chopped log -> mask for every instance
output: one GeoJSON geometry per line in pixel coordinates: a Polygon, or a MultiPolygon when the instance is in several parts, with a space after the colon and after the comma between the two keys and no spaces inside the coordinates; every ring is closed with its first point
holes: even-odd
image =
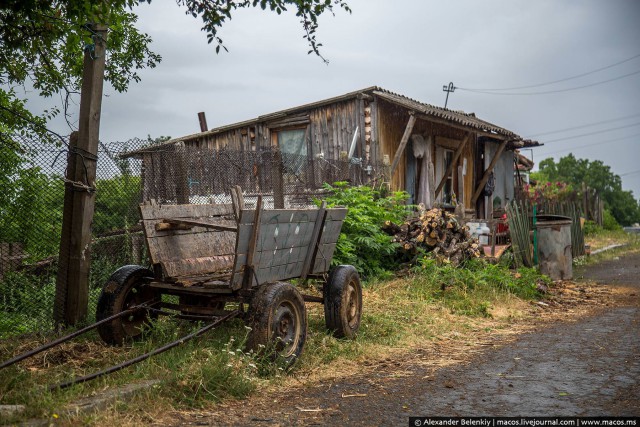
{"type": "Polygon", "coordinates": [[[468,227],[462,225],[454,215],[441,209],[435,208],[430,210],[422,212],[419,217],[412,218],[400,225],[387,221],[382,228],[388,234],[393,236],[392,242],[400,243],[399,251],[403,252],[408,258],[414,259],[419,249],[432,253],[441,263],[449,263],[456,266],[470,258],[475,258],[481,256],[477,239],[471,237],[468,227]]]}

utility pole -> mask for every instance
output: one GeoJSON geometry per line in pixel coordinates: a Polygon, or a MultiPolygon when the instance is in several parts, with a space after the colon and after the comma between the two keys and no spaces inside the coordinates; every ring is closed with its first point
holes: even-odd
{"type": "Polygon", "coordinates": [[[98,24],[90,24],[86,27],[92,32],[93,43],[85,46],[83,75],[80,106],[79,127],[77,138],[73,135],[69,149],[67,174],[65,182],[64,214],[62,228],[54,310],[54,319],[57,324],[74,325],[86,318],[88,306],[89,280],[89,270],[91,258],[91,231],[95,202],[95,186],[99,132],[105,63],[105,54],[107,34],[107,26],[98,24]]]}
{"type": "Polygon", "coordinates": [[[450,82],[448,86],[443,86],[443,91],[447,92],[444,108],[445,108],[446,110],[448,101],[449,95],[450,93],[454,92],[456,88],[452,82],[450,82]]]}

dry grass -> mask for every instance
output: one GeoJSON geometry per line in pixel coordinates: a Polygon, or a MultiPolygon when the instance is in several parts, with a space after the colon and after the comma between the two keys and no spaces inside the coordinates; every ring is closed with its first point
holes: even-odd
{"type": "Polygon", "coordinates": [[[632,245],[637,245],[640,238],[639,234],[628,233],[622,230],[614,231],[610,231],[602,230],[585,236],[585,244],[590,246],[592,251],[610,246],[619,244],[632,245]]]}

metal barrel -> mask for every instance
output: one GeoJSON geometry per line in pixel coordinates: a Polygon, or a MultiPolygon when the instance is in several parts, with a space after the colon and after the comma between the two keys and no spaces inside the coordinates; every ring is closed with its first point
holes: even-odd
{"type": "Polygon", "coordinates": [[[538,215],[536,224],[538,245],[538,256],[540,271],[543,274],[547,275],[553,280],[571,280],[573,275],[572,266],[572,239],[571,234],[572,218],[559,215],[538,215]]]}

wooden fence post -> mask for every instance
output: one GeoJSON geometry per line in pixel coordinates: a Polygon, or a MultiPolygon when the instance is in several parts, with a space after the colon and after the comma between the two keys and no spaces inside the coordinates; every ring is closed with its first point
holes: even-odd
{"type": "Polygon", "coordinates": [[[91,226],[93,218],[95,202],[95,187],[98,143],[105,62],[105,51],[107,35],[107,26],[91,24],[91,28],[94,33],[92,46],[85,48],[80,107],[79,126],[76,145],[72,139],[69,149],[68,166],[64,205],[64,213],[61,239],[54,311],[54,320],[59,324],[74,325],[86,318],[88,307],[89,273],[91,254],[91,226]]]}
{"type": "Polygon", "coordinates": [[[274,148],[271,167],[271,171],[272,183],[273,191],[274,209],[284,209],[284,193],[283,172],[282,153],[278,148],[274,148]]]}

